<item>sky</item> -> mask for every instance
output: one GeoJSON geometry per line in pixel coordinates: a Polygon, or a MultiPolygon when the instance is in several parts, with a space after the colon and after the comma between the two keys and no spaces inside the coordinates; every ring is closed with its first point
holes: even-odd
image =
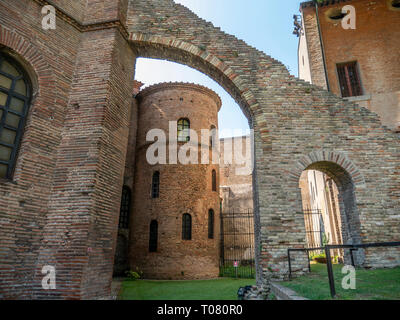
{"type": "MultiPolygon", "coordinates": [[[[297,55],[298,39],[293,33],[293,14],[299,14],[300,0],[175,0],[175,2],[184,5],[200,17],[211,22],[225,32],[231,34],[280,61],[288,68],[291,74],[298,76],[297,55]]],[[[222,107],[219,113],[219,137],[241,136],[249,129],[248,122],[238,105],[220,85],[207,76],[198,71],[186,66],[161,60],[139,58],[136,67],[136,79],[143,82],[146,86],[162,82],[191,82],[205,86],[215,91],[222,98],[222,107]]]]}

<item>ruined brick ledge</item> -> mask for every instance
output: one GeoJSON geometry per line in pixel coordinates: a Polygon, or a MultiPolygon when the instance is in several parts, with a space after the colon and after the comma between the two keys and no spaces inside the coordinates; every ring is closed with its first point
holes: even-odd
{"type": "Polygon", "coordinates": [[[270,287],[271,285],[271,292],[276,296],[277,300],[310,300],[308,299],[298,295],[296,292],[290,289],[278,284],[275,282],[271,282],[270,287]]]}

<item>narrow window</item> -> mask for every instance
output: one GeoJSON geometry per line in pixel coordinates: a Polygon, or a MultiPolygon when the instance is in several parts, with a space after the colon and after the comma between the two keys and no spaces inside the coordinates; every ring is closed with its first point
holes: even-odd
{"type": "Polygon", "coordinates": [[[153,173],[152,182],[152,187],[151,192],[152,198],[159,198],[159,194],[160,178],[160,173],[161,172],[157,171],[153,173]]]}
{"type": "Polygon", "coordinates": [[[216,128],[213,124],[210,128],[210,134],[211,132],[210,139],[210,147],[212,148],[214,144],[214,142],[216,142],[217,137],[217,133],[216,128]]]}
{"type": "Polygon", "coordinates": [[[129,188],[130,187],[124,186],[122,192],[119,222],[119,228],[127,229],[129,226],[129,218],[131,202],[131,192],[129,188]]]}
{"type": "Polygon", "coordinates": [[[350,63],[337,65],[337,69],[342,97],[362,96],[362,92],[358,70],[357,62],[350,63]]]}
{"type": "Polygon", "coordinates": [[[150,224],[149,243],[149,252],[157,252],[158,234],[158,223],[156,220],[152,220],[150,224]]]}
{"type": "Polygon", "coordinates": [[[212,191],[215,191],[216,193],[217,189],[217,180],[216,171],[214,170],[212,170],[212,191]]]}
{"type": "Polygon", "coordinates": [[[17,62],[0,52],[0,178],[11,179],[14,169],[21,140],[30,103],[31,92],[29,80],[24,71],[17,62]]]}
{"type": "Polygon", "coordinates": [[[184,120],[183,118],[178,120],[177,127],[178,142],[186,142],[190,141],[190,122],[189,120],[185,118],[184,120]]]}
{"type": "Polygon", "coordinates": [[[214,210],[212,209],[210,209],[208,213],[208,238],[210,239],[214,239],[214,210]]]}
{"type": "Polygon", "coordinates": [[[190,214],[185,213],[182,218],[182,239],[185,240],[191,240],[192,238],[192,218],[190,214]]]}

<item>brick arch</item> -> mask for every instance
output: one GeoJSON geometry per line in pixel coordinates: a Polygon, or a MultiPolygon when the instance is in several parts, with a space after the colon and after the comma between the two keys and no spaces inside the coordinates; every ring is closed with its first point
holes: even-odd
{"type": "Polygon", "coordinates": [[[303,156],[294,163],[293,170],[287,174],[289,174],[289,179],[297,183],[298,182],[303,171],[309,169],[313,169],[323,171],[338,181],[339,180],[351,179],[353,184],[358,188],[365,188],[366,186],[365,180],[363,175],[355,164],[349,159],[347,155],[341,152],[335,151],[321,150],[323,151],[315,151],[303,156]]]}
{"type": "Polygon", "coordinates": [[[129,38],[130,42],[134,45],[134,50],[138,57],[161,59],[183,64],[196,69],[209,76],[223,87],[236,101],[249,121],[250,127],[253,127],[253,119],[254,111],[258,107],[258,103],[255,97],[240,76],[236,73],[225,63],[215,55],[195,45],[178,39],[173,37],[162,37],[150,35],[146,35],[141,33],[130,33],[129,38]]]}
{"type": "Polygon", "coordinates": [[[18,62],[27,74],[31,84],[32,95],[24,129],[24,133],[22,137],[15,166],[14,179],[19,180],[20,168],[22,168],[27,153],[25,151],[29,149],[29,138],[33,127],[32,116],[37,108],[47,108],[53,105],[56,100],[56,81],[52,69],[42,56],[39,48],[25,38],[15,32],[8,29],[0,25],[0,49],[5,49],[5,52],[18,62]]]}
{"type": "Polygon", "coordinates": [[[55,87],[56,87],[54,75],[50,66],[42,56],[40,51],[34,44],[18,34],[0,25],[0,46],[2,45],[16,54],[18,58],[23,60],[23,66],[33,70],[27,70],[33,84],[34,96],[38,94],[41,89],[46,88],[46,100],[50,103],[54,102],[56,93],[55,87]]]}

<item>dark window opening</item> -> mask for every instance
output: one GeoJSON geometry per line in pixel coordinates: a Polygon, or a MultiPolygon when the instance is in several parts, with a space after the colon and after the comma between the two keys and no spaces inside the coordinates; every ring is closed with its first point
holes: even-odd
{"type": "Polygon", "coordinates": [[[149,243],[149,252],[157,252],[158,236],[158,223],[156,220],[152,220],[150,224],[149,243]]]}
{"type": "Polygon", "coordinates": [[[178,142],[186,142],[190,141],[190,121],[187,119],[179,119],[177,124],[177,128],[178,142]]]}
{"type": "Polygon", "coordinates": [[[11,179],[13,174],[22,137],[25,125],[25,122],[30,103],[31,93],[31,88],[29,80],[24,71],[17,62],[0,52],[0,178],[11,179]]]}
{"type": "Polygon", "coordinates": [[[353,62],[351,63],[337,65],[337,69],[342,97],[346,97],[359,96],[363,95],[358,70],[357,62],[353,62]]]}
{"type": "Polygon", "coordinates": [[[214,146],[214,142],[216,142],[217,136],[217,131],[215,126],[213,124],[210,128],[210,134],[211,132],[210,141],[210,147],[212,148],[214,146]]]}
{"type": "Polygon", "coordinates": [[[392,2],[392,6],[395,8],[400,8],[400,0],[393,0],[392,2]]]}
{"type": "Polygon", "coordinates": [[[340,20],[344,18],[347,14],[348,13],[342,13],[341,9],[336,9],[332,11],[333,12],[329,14],[329,18],[333,20],[340,20]]]}
{"type": "Polygon", "coordinates": [[[183,215],[182,220],[182,239],[185,240],[191,240],[192,238],[192,219],[191,215],[186,213],[186,214],[183,215]]]}
{"type": "Polygon", "coordinates": [[[212,191],[215,191],[216,193],[217,189],[217,180],[216,171],[214,170],[212,170],[212,191]]]}
{"type": "Polygon", "coordinates": [[[159,198],[160,179],[160,173],[159,171],[155,171],[152,178],[152,188],[151,192],[152,198],[159,198]]]}
{"type": "Polygon", "coordinates": [[[208,238],[210,239],[214,239],[214,213],[213,209],[210,209],[208,213],[208,238]]]}
{"type": "Polygon", "coordinates": [[[126,186],[124,186],[122,192],[119,221],[119,228],[127,229],[129,226],[129,220],[131,201],[131,193],[130,189],[126,186]]]}

